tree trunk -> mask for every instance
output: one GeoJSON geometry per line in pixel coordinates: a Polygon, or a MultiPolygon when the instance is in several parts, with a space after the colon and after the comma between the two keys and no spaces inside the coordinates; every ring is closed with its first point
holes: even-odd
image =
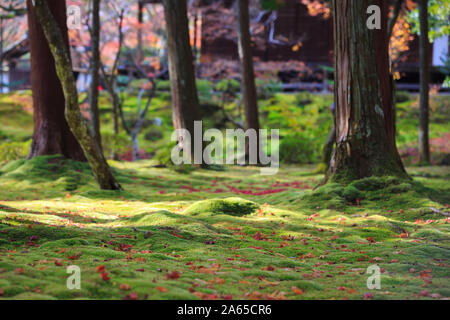
{"type": "Polygon", "coordinates": [[[322,155],[321,160],[318,167],[316,171],[318,173],[326,173],[329,168],[329,167],[333,152],[333,148],[336,140],[336,129],[334,125],[333,127],[330,131],[325,143],[324,147],[322,151],[322,155]]]}
{"type": "MultiPolygon", "coordinates": [[[[30,159],[37,156],[59,154],[67,158],[80,161],[87,161],[79,144],[70,130],[67,122],[64,116],[64,110],[65,100],[62,88],[55,69],[55,63],[46,40],[31,0],[27,0],[27,9],[30,48],[31,56],[31,81],[33,101],[34,117],[34,130],[31,148],[28,157],[30,159]]],[[[52,0],[48,0],[48,4],[57,24],[63,31],[62,46],[68,50],[69,46],[67,33],[66,18],[66,8],[65,1],[52,0]]]]}
{"type": "Polygon", "coordinates": [[[99,145],[102,149],[102,143],[101,139],[100,126],[99,112],[98,103],[99,92],[100,76],[99,72],[100,64],[100,0],[94,0],[92,10],[93,20],[91,39],[92,37],[92,59],[91,72],[92,78],[90,94],[90,105],[92,121],[93,135],[95,140],[99,145]]]}
{"type": "MultiPolygon", "coordinates": [[[[78,103],[78,95],[71,64],[69,53],[64,38],[63,33],[54,18],[49,8],[46,0],[34,0],[36,14],[41,24],[52,54],[53,54],[56,71],[61,83],[65,99],[65,115],[70,128],[81,145],[89,162],[94,175],[101,189],[112,190],[120,190],[121,186],[115,179],[105,159],[99,146],[94,139],[88,126],[82,116],[78,103]]],[[[54,2],[61,3],[59,0],[54,0],[54,2]]],[[[65,15],[63,16],[65,22],[65,15]]]]}
{"type": "MultiPolygon", "coordinates": [[[[186,0],[163,0],[167,32],[167,43],[169,63],[169,70],[173,109],[173,122],[175,129],[186,129],[191,135],[191,139],[195,139],[194,134],[194,121],[199,120],[199,103],[195,79],[194,64],[189,35],[187,11],[187,5],[186,0]]],[[[183,137],[179,136],[180,144],[183,137]]]]}
{"type": "Polygon", "coordinates": [[[142,62],[143,58],[143,45],[142,32],[143,18],[143,14],[144,4],[140,1],[138,1],[138,20],[137,39],[138,43],[137,48],[137,52],[136,59],[139,66],[142,62]]]}
{"type": "Polygon", "coordinates": [[[396,0],[393,8],[393,12],[391,17],[388,22],[388,38],[390,42],[390,40],[392,36],[394,27],[397,21],[401,11],[404,0],[396,0]]]}
{"type": "MultiPolygon", "coordinates": [[[[242,94],[243,98],[246,122],[246,129],[252,129],[256,130],[257,136],[257,153],[259,158],[258,149],[259,151],[259,123],[257,99],[257,95],[254,72],[253,59],[249,21],[249,0],[238,0],[237,5],[239,27],[238,38],[239,60],[240,58],[242,85],[242,94]]],[[[248,156],[248,144],[246,147],[246,153],[248,156]]]]}
{"type": "Polygon", "coordinates": [[[430,77],[429,58],[429,49],[428,26],[428,0],[419,0],[420,35],[419,42],[420,40],[420,102],[419,125],[418,143],[419,147],[419,162],[423,164],[430,164],[429,131],[429,81],[430,77]]]}
{"type": "Polygon", "coordinates": [[[327,176],[326,180],[344,183],[371,176],[391,175],[401,177],[407,177],[395,143],[394,113],[392,91],[392,84],[390,80],[387,29],[371,30],[367,28],[366,23],[368,5],[378,5],[382,10],[382,25],[387,25],[387,3],[382,0],[333,0],[334,21],[335,61],[336,80],[335,85],[336,125],[336,147],[327,176]]]}
{"type": "Polygon", "coordinates": [[[133,161],[135,161],[139,160],[139,144],[138,137],[137,133],[133,133],[131,139],[132,139],[133,149],[133,161]]]}
{"type": "MultiPolygon", "coordinates": [[[[120,105],[119,107],[120,100],[116,92],[114,91],[113,90],[112,103],[112,109],[113,125],[113,129],[114,137],[118,139],[119,129],[119,111],[120,105]]],[[[116,146],[114,145],[112,158],[114,159],[112,160],[119,160],[119,156],[116,149],[116,146]]]]}

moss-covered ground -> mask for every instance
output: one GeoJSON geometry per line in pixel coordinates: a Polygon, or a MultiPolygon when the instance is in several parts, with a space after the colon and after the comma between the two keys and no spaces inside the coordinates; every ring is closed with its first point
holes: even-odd
{"type": "Polygon", "coordinates": [[[115,173],[126,191],[120,192],[99,191],[87,165],[52,156],[10,162],[0,167],[0,299],[348,299],[437,299],[450,298],[449,258],[450,222],[447,217],[431,211],[431,207],[447,212],[450,201],[449,167],[415,167],[408,170],[414,181],[400,181],[390,178],[360,180],[348,186],[332,184],[311,191],[323,176],[313,174],[314,166],[283,166],[277,176],[261,176],[256,167],[227,167],[224,171],[196,170],[184,175],[165,168],[155,168],[152,159],[135,163],[112,162],[115,173]],[[68,275],[66,267],[77,264],[81,270],[81,290],[69,290],[66,285],[68,275]],[[378,264],[381,272],[381,290],[367,289],[367,267],[378,264]]]}
{"type": "MultiPolygon", "coordinates": [[[[407,167],[413,181],[401,181],[391,178],[361,180],[346,186],[330,184],[313,191],[323,176],[314,174],[317,165],[300,165],[319,161],[322,147],[332,125],[331,107],[332,95],[278,94],[260,98],[261,123],[264,128],[279,128],[282,139],[280,149],[282,164],[277,176],[261,176],[258,167],[228,167],[220,171],[198,169],[184,174],[168,169],[155,167],[158,158],[136,162],[110,162],[125,192],[100,192],[87,165],[65,160],[56,156],[10,161],[26,157],[33,129],[31,92],[0,95],[0,299],[341,299],[441,299],[450,297],[450,237],[448,217],[432,212],[432,207],[448,213],[450,201],[450,170],[448,166],[407,167]],[[81,271],[81,290],[69,290],[66,284],[69,265],[78,265],[81,271]],[[381,274],[381,290],[367,289],[367,267],[378,264],[381,274]]],[[[159,84],[159,91],[153,102],[139,138],[141,148],[150,158],[167,144],[172,133],[170,99],[167,85],[159,84]]],[[[417,162],[417,138],[418,108],[417,97],[403,94],[403,98],[397,105],[397,141],[404,161],[409,165],[417,162]]],[[[445,96],[432,96],[430,129],[433,164],[448,163],[449,99],[445,96]]],[[[221,109],[213,106],[219,99],[211,96],[211,85],[203,82],[199,89],[206,127],[229,128],[232,124],[224,123],[221,109]]],[[[113,144],[111,110],[107,95],[102,93],[100,107],[105,154],[110,155],[113,144]]],[[[135,121],[137,97],[129,93],[123,98],[127,120],[135,121]]],[[[114,142],[121,153],[130,154],[130,142],[122,130],[120,142],[114,142]]],[[[230,103],[225,109],[238,120],[236,106],[230,103]]]]}

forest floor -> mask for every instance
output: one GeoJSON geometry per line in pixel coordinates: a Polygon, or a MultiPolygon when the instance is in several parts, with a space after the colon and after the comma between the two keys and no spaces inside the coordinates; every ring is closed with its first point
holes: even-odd
{"type": "MultiPolygon", "coordinates": [[[[289,161],[316,162],[332,124],[330,108],[333,96],[302,93],[295,95],[276,94],[260,101],[262,126],[266,128],[282,128],[281,168],[277,176],[262,176],[256,167],[225,167],[223,171],[195,170],[185,174],[164,168],[156,168],[157,160],[110,162],[125,192],[99,191],[88,165],[62,159],[56,156],[22,160],[28,152],[33,125],[32,104],[30,92],[0,95],[0,299],[346,299],[435,299],[450,298],[449,260],[450,244],[449,218],[429,209],[434,208],[447,213],[450,202],[450,168],[438,164],[448,164],[450,103],[447,97],[433,95],[431,101],[432,167],[412,166],[417,160],[418,97],[403,94],[402,102],[397,104],[397,141],[412,181],[398,181],[390,178],[361,180],[345,187],[333,184],[312,191],[323,176],[314,173],[316,165],[287,165],[289,161]],[[68,290],[67,266],[77,265],[81,271],[81,290],[68,290]],[[379,265],[381,274],[380,290],[372,290],[367,288],[368,266],[379,265]]],[[[169,91],[161,91],[154,100],[140,138],[141,148],[149,157],[168,144],[172,130],[169,91]]],[[[111,110],[106,95],[101,95],[101,104],[103,145],[107,156],[111,153],[112,129],[111,110]]],[[[209,108],[204,126],[223,128],[223,116],[220,108],[209,108]]],[[[136,112],[136,96],[125,96],[125,112],[131,120],[136,112]]],[[[200,91],[203,103],[217,103],[210,95],[211,86],[204,82],[200,91]]],[[[129,138],[122,137],[124,154],[130,154],[129,138]]],[[[236,117],[236,105],[226,105],[228,113],[236,117]]]]}
{"type": "Polygon", "coordinates": [[[10,162],[0,167],[0,299],[348,299],[435,299],[450,298],[449,260],[450,256],[450,219],[429,209],[447,211],[450,203],[450,167],[412,167],[408,170],[414,181],[372,178],[361,180],[346,187],[333,184],[311,191],[323,176],[313,174],[313,166],[283,166],[277,176],[260,176],[258,167],[227,167],[224,171],[196,170],[186,175],[162,168],[154,168],[151,159],[134,163],[110,162],[125,192],[99,191],[87,165],[52,156],[10,162]],[[66,269],[70,264],[81,268],[81,290],[68,290],[66,282],[69,275],[66,269]],[[367,288],[368,266],[379,265],[381,274],[379,291],[367,288]]]}

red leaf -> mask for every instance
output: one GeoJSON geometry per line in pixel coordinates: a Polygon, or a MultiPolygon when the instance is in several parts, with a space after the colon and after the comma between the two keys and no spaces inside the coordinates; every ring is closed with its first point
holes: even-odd
{"type": "Polygon", "coordinates": [[[130,285],[126,284],[121,284],[119,287],[120,291],[121,290],[127,291],[131,289],[130,285]]]}
{"type": "Polygon", "coordinates": [[[138,300],[139,298],[138,293],[134,292],[132,293],[131,293],[126,296],[125,295],[125,300],[138,300]]]}
{"type": "Polygon", "coordinates": [[[97,272],[104,272],[105,270],[105,266],[103,265],[99,265],[101,266],[97,266],[96,269],[97,272]]]}
{"type": "Polygon", "coordinates": [[[107,272],[102,272],[101,275],[102,280],[107,281],[111,280],[110,279],[110,277],[109,277],[107,272]]]}
{"type": "Polygon", "coordinates": [[[373,294],[369,292],[370,293],[364,293],[363,298],[364,296],[364,300],[372,300],[373,298],[373,294]]]}
{"type": "Polygon", "coordinates": [[[165,288],[160,286],[158,286],[155,288],[159,291],[163,293],[169,291],[165,288]]]}
{"type": "Polygon", "coordinates": [[[297,287],[293,286],[292,288],[291,286],[291,290],[292,290],[294,294],[299,295],[305,294],[303,293],[305,292],[297,287]]]}
{"type": "Polygon", "coordinates": [[[176,271],[173,271],[173,272],[166,274],[166,278],[168,279],[175,280],[179,278],[180,278],[180,274],[176,271]]]}
{"type": "Polygon", "coordinates": [[[176,235],[174,231],[171,232],[172,236],[179,238],[182,238],[182,236],[177,234],[176,235]]]}

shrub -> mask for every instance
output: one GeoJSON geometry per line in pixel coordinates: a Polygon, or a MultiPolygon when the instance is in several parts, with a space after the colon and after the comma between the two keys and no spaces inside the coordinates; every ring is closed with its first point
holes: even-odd
{"type": "Polygon", "coordinates": [[[171,157],[171,153],[173,148],[175,145],[175,143],[170,143],[168,144],[157,151],[154,159],[158,162],[159,165],[164,166],[179,173],[185,174],[190,172],[194,170],[194,166],[189,164],[185,164],[177,165],[173,164],[171,157]]]}
{"type": "Polygon", "coordinates": [[[150,141],[155,141],[159,140],[163,138],[163,133],[160,129],[156,128],[151,128],[146,132],[144,136],[145,140],[150,141]]]}
{"type": "Polygon", "coordinates": [[[395,99],[397,103],[401,103],[406,102],[411,100],[411,97],[409,92],[405,91],[397,91],[395,97],[395,99]]]}
{"type": "Polygon", "coordinates": [[[280,143],[280,161],[285,162],[283,163],[298,164],[315,163],[318,159],[319,155],[318,152],[318,148],[315,147],[314,141],[305,137],[301,134],[297,134],[295,135],[291,135],[283,138],[280,143]]]}
{"type": "Polygon", "coordinates": [[[313,98],[311,93],[306,91],[302,92],[300,92],[295,95],[295,99],[296,105],[303,106],[310,104],[313,102],[313,98]]]}
{"type": "Polygon", "coordinates": [[[31,139],[30,141],[24,142],[9,142],[1,143],[0,146],[0,163],[10,161],[22,159],[26,158],[27,155],[31,144],[31,139]]]}
{"type": "Polygon", "coordinates": [[[120,133],[116,135],[109,131],[105,131],[101,133],[102,137],[102,145],[105,157],[110,159],[113,157],[113,153],[120,154],[128,152],[131,146],[131,143],[130,139],[126,133],[120,133]]]}

